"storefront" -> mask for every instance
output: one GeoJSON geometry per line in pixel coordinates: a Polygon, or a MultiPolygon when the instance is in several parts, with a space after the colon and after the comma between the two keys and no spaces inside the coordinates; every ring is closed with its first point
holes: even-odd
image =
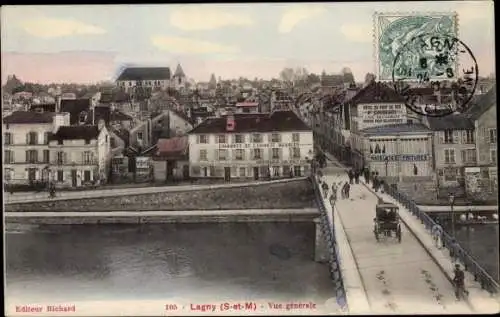
{"type": "Polygon", "coordinates": [[[363,130],[364,142],[363,150],[365,161],[371,171],[375,171],[381,177],[402,181],[405,179],[429,179],[433,176],[432,161],[432,132],[422,125],[412,125],[404,124],[390,126],[370,128],[363,130]]]}

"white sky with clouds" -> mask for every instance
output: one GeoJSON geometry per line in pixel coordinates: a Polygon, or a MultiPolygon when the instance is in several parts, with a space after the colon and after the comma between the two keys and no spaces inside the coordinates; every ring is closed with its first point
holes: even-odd
{"type": "Polygon", "coordinates": [[[2,80],[14,72],[23,80],[44,82],[51,81],[65,81],[84,82],[111,79],[122,64],[129,63],[175,67],[180,62],[186,74],[196,80],[208,81],[211,73],[226,78],[248,77],[275,78],[283,67],[304,65],[310,72],[339,72],[344,67],[350,67],[357,80],[362,80],[367,72],[374,72],[373,47],[373,15],[375,11],[387,12],[434,11],[442,12],[457,11],[459,16],[459,38],[471,48],[478,61],[480,74],[486,76],[495,71],[493,1],[479,1],[433,2],[399,2],[256,4],[123,5],[77,6],[2,6],[2,80]]]}

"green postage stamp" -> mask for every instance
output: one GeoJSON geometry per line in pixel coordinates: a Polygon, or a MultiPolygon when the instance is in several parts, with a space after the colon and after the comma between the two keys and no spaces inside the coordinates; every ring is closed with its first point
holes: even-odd
{"type": "MultiPolygon", "coordinates": [[[[387,13],[376,12],[374,15],[374,43],[376,70],[377,78],[381,81],[391,81],[392,77],[395,60],[404,47],[406,52],[409,52],[405,46],[412,42],[415,38],[425,34],[434,34],[438,36],[444,36],[458,38],[458,18],[457,13],[453,12],[442,13],[436,12],[387,13]]],[[[417,80],[417,74],[404,74],[407,80],[417,80]]],[[[440,78],[429,78],[432,79],[442,79],[440,78]]]]}

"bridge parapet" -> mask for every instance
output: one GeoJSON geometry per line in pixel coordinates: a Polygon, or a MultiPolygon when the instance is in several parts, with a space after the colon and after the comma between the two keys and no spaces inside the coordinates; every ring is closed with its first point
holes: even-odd
{"type": "Polygon", "coordinates": [[[477,281],[481,286],[481,288],[487,291],[491,294],[498,294],[499,289],[499,285],[492,276],[489,275],[473,258],[470,254],[459,245],[453,237],[440,228],[439,224],[434,221],[428,214],[422,211],[414,201],[403,193],[399,192],[387,184],[384,184],[384,191],[409,210],[411,214],[419,219],[422,224],[423,224],[429,235],[435,235],[437,230],[439,232],[443,247],[447,249],[451,257],[461,262],[466,271],[470,272],[474,277],[474,281],[477,281]]]}
{"type": "Polygon", "coordinates": [[[323,232],[323,236],[326,237],[329,254],[329,260],[331,277],[334,283],[337,303],[343,311],[348,310],[348,305],[340,267],[340,260],[338,246],[335,237],[335,233],[333,223],[333,219],[329,219],[331,216],[327,213],[319,186],[315,179],[315,176],[310,176],[310,180],[314,189],[314,194],[316,202],[320,211],[320,222],[323,232]]]}

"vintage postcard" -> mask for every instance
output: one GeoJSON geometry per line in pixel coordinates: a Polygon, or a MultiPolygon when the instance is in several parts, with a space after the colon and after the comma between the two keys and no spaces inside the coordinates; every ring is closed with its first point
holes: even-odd
{"type": "Polygon", "coordinates": [[[380,2],[87,5],[2,6],[1,10],[2,156],[5,269],[4,312],[7,316],[142,316],[447,314],[491,314],[500,312],[496,92],[494,17],[492,1],[400,2],[380,2]]]}

